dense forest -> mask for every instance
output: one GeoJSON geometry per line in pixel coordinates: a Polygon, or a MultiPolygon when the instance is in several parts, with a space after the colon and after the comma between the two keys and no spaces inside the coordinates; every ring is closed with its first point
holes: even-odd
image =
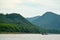
{"type": "Polygon", "coordinates": [[[5,14],[0,14],[0,33],[3,32],[13,32],[26,33],[39,33],[39,29],[35,26],[32,24],[27,20],[19,14],[15,13],[10,13],[12,14],[8,14],[4,15],[5,14]]]}

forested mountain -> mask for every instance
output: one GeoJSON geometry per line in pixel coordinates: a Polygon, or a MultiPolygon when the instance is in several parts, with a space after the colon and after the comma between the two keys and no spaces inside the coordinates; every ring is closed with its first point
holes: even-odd
{"type": "Polygon", "coordinates": [[[52,28],[50,27],[54,28],[57,27],[55,28],[60,28],[60,15],[55,14],[51,12],[46,12],[44,15],[31,18],[28,18],[29,21],[34,24],[40,26],[45,27],[45,28],[49,27],[52,28]]]}
{"type": "Polygon", "coordinates": [[[42,34],[46,34],[46,33],[60,33],[60,25],[59,25],[60,24],[60,19],[59,18],[60,18],[60,15],[58,15],[51,12],[46,12],[43,16],[38,16],[33,18],[28,18],[28,20],[25,19],[24,17],[17,13],[5,14],[5,15],[1,13],[0,13],[0,33],[42,33],[42,34]],[[30,20],[28,21],[28,20],[30,20]],[[30,21],[30,22],[29,22],[30,21]]]}
{"type": "Polygon", "coordinates": [[[3,32],[14,32],[27,33],[40,33],[40,32],[38,28],[39,27],[37,27],[32,24],[22,16],[20,14],[14,13],[10,13],[12,14],[5,14],[7,15],[1,14],[0,15],[0,33],[3,32]]]}
{"type": "Polygon", "coordinates": [[[39,16],[31,18],[27,18],[27,20],[28,20],[33,24],[39,26],[40,26],[49,30],[50,28],[50,31],[55,32],[52,30],[55,30],[56,32],[60,32],[60,15],[56,14],[52,12],[47,12],[45,13],[41,16],[39,16]],[[57,29],[58,31],[56,31],[57,29]]]}

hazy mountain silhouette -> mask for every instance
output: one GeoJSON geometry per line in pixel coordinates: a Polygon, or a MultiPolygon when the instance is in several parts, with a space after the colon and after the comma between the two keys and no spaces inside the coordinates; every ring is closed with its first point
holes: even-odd
{"type": "Polygon", "coordinates": [[[27,18],[27,20],[28,20],[35,25],[40,26],[44,28],[49,28],[60,29],[60,15],[58,15],[52,12],[47,12],[41,16],[39,16],[31,18],[27,18]]]}

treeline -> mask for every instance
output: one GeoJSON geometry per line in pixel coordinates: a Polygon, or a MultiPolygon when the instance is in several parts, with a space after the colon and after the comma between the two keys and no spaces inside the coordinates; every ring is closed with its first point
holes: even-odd
{"type": "Polygon", "coordinates": [[[24,26],[16,24],[10,24],[4,23],[0,23],[0,32],[18,32],[22,33],[20,32],[25,33],[38,33],[38,29],[32,26],[31,28],[31,26],[29,27],[24,26]]]}

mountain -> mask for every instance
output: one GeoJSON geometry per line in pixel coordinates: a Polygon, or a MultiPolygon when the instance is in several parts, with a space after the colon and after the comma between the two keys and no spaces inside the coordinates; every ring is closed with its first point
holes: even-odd
{"type": "Polygon", "coordinates": [[[56,33],[54,34],[59,33],[60,35],[60,15],[58,15],[52,12],[47,12],[42,16],[38,16],[31,18],[27,18],[27,19],[22,16],[21,15],[17,13],[13,13],[4,15],[5,14],[0,13],[0,33],[40,33],[44,34],[51,33],[56,33]],[[29,23],[29,21],[30,21],[30,22],[29,23]]]}
{"type": "Polygon", "coordinates": [[[35,16],[37,17],[26,18],[28,21],[32,21],[35,20],[41,16],[35,16]]]}
{"type": "MultiPolygon", "coordinates": [[[[35,25],[40,26],[51,31],[51,30],[54,30],[57,32],[60,32],[60,15],[58,15],[52,12],[47,12],[41,16],[39,16],[31,18],[27,18],[27,20],[31,22],[31,23],[35,25]],[[56,31],[57,30],[59,31],[56,31]]],[[[52,31],[53,32],[55,31],[52,31]]]]}
{"type": "Polygon", "coordinates": [[[12,32],[25,33],[40,33],[39,28],[38,30],[38,26],[37,28],[36,26],[32,24],[22,16],[20,14],[14,13],[10,13],[12,14],[5,14],[7,15],[1,14],[0,15],[0,33],[9,32],[14,33],[12,32]]]}

